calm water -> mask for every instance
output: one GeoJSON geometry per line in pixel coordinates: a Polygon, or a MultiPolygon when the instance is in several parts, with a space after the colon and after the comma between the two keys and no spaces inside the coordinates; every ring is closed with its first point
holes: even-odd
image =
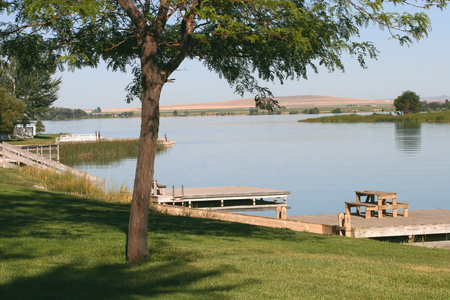
{"type": "MultiPolygon", "coordinates": [[[[273,116],[195,117],[161,118],[160,137],[166,135],[177,144],[166,152],[157,156],[155,176],[161,184],[178,187],[196,187],[241,185],[286,190],[292,192],[287,199],[291,208],[287,215],[300,215],[344,212],[344,201],[354,201],[354,191],[368,189],[397,192],[399,202],[410,202],[410,209],[450,208],[450,124],[420,124],[413,126],[387,123],[373,124],[321,124],[297,123],[298,119],[308,117],[301,115],[273,116]]],[[[47,132],[93,133],[98,130],[105,138],[135,138],[139,136],[140,118],[125,119],[108,119],[44,122],[47,132]]],[[[119,184],[125,183],[131,188],[133,184],[136,159],[127,159],[108,165],[81,165],[76,167],[91,174],[105,178],[119,184]]],[[[259,215],[275,216],[275,212],[258,212],[259,215]]]]}

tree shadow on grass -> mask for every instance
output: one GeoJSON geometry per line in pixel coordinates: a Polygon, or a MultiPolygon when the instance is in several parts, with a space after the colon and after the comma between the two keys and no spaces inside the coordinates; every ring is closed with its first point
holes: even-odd
{"type": "Polygon", "coordinates": [[[127,232],[129,208],[128,205],[101,202],[72,195],[38,190],[21,186],[18,190],[10,192],[0,191],[0,236],[4,237],[27,236],[47,238],[77,238],[84,234],[82,230],[65,230],[63,225],[60,230],[53,228],[53,230],[45,230],[46,225],[57,223],[72,224],[72,228],[77,227],[82,228],[85,223],[111,226],[116,228],[123,232],[127,232]]]}
{"type": "Polygon", "coordinates": [[[187,217],[173,216],[157,212],[151,212],[149,220],[149,232],[166,232],[170,231],[180,234],[208,235],[226,238],[230,239],[244,237],[249,237],[263,239],[290,241],[302,242],[326,239],[326,237],[322,235],[311,234],[305,235],[300,235],[295,231],[287,229],[279,229],[253,225],[209,219],[187,217]]]}
{"type": "Polygon", "coordinates": [[[119,264],[90,267],[82,265],[69,265],[59,266],[46,273],[33,276],[22,277],[0,286],[0,294],[2,299],[130,299],[136,297],[164,297],[179,298],[194,297],[214,299],[228,299],[225,293],[249,284],[251,282],[221,283],[220,277],[225,274],[234,271],[225,266],[219,266],[211,270],[201,270],[178,261],[153,264],[146,263],[135,265],[119,264]],[[214,282],[209,284],[203,282],[214,282]]]}
{"type": "MultiPolygon", "coordinates": [[[[18,235],[48,238],[77,238],[90,233],[83,231],[83,224],[92,224],[109,226],[118,229],[126,234],[128,230],[129,212],[129,205],[103,202],[67,194],[49,192],[25,187],[18,187],[17,191],[8,192],[0,191],[0,236],[5,237],[18,235]],[[50,222],[59,222],[70,223],[73,230],[56,229],[46,230],[44,225],[50,222]],[[39,231],[40,226],[45,228],[39,231]]],[[[151,211],[149,217],[149,232],[154,232],[219,236],[227,238],[248,237],[267,239],[289,240],[310,239],[305,236],[300,236],[290,230],[282,230],[244,224],[207,219],[173,216],[151,211]]],[[[321,236],[313,235],[309,238],[321,239],[321,236]]]]}

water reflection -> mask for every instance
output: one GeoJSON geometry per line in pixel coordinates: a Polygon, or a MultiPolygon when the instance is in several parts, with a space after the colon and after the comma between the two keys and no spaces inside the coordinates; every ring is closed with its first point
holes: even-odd
{"type": "MultiPolygon", "coordinates": [[[[178,143],[166,153],[156,157],[155,176],[161,184],[178,187],[205,187],[238,185],[286,190],[291,192],[287,200],[290,207],[289,216],[316,214],[336,213],[344,211],[344,202],[354,199],[354,190],[369,189],[397,192],[404,203],[409,201],[411,210],[438,208],[450,209],[448,198],[441,196],[450,194],[450,187],[448,183],[450,158],[448,152],[450,145],[450,132],[448,124],[414,124],[370,123],[336,124],[298,123],[299,115],[266,116],[161,118],[161,131],[178,143]]],[[[86,133],[95,128],[102,131],[103,136],[110,138],[131,138],[139,135],[140,119],[100,119],[94,124],[89,120],[71,123],[77,126],[72,130],[67,121],[52,121],[52,132],[71,132],[86,133]]],[[[120,185],[124,183],[131,188],[134,182],[137,158],[130,158],[104,166],[80,166],[76,168],[120,185]]],[[[270,217],[275,216],[273,211],[253,213],[270,217]]]]}
{"type": "MultiPolygon", "coordinates": [[[[67,165],[78,169],[82,169],[90,166],[93,167],[102,167],[108,169],[112,169],[116,167],[121,164],[124,160],[137,159],[137,155],[125,155],[118,157],[107,157],[109,156],[103,157],[78,157],[75,159],[66,160],[61,162],[67,165]]],[[[166,154],[170,152],[171,148],[166,148],[162,149],[158,149],[155,156],[166,154]]]]}
{"type": "Polygon", "coordinates": [[[396,147],[407,155],[413,155],[421,150],[421,122],[397,122],[395,125],[395,129],[396,147]]]}

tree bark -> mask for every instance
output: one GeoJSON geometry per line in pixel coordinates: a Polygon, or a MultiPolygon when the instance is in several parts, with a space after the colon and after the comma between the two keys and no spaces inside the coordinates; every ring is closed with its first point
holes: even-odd
{"type": "Polygon", "coordinates": [[[142,44],[141,62],[142,80],[142,107],[141,126],[139,148],[132,200],[130,210],[130,216],[128,232],[127,251],[127,257],[129,262],[136,262],[141,261],[149,255],[148,244],[147,238],[149,207],[151,199],[151,189],[154,172],[154,166],[159,127],[159,101],[162,88],[166,80],[165,73],[157,68],[155,56],[156,50],[156,45],[154,41],[151,37],[146,37],[142,44]]]}

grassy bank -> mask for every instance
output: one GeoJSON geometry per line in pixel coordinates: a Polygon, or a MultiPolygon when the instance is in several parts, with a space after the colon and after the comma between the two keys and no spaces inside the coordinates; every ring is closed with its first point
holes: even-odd
{"type": "MultiPolygon", "coordinates": [[[[60,143],[60,162],[67,165],[73,165],[80,162],[89,163],[91,162],[96,163],[106,163],[126,158],[133,158],[137,157],[139,145],[139,139],[126,139],[122,140],[103,140],[98,142],[86,143],[60,143]]],[[[161,144],[158,144],[157,151],[164,151],[165,147],[161,144]]]]}
{"type": "Polygon", "coordinates": [[[450,123],[450,110],[445,112],[431,113],[421,113],[406,115],[375,114],[369,115],[359,115],[355,114],[343,115],[337,115],[325,117],[317,118],[312,118],[304,120],[300,120],[297,122],[322,123],[346,123],[369,122],[417,122],[440,123],[450,123]]]}
{"type": "Polygon", "coordinates": [[[58,173],[52,170],[39,169],[28,167],[22,167],[19,172],[31,181],[34,182],[37,187],[64,193],[73,194],[85,197],[93,198],[104,202],[127,203],[131,203],[131,192],[125,184],[120,185],[110,182],[106,183],[106,186],[100,185],[84,177],[78,177],[70,172],[58,173]]]}
{"type": "Polygon", "coordinates": [[[55,144],[55,142],[56,138],[60,136],[62,134],[40,134],[31,139],[14,139],[16,140],[7,141],[7,143],[9,143],[13,145],[42,145],[55,144]]]}
{"type": "Polygon", "coordinates": [[[450,252],[446,250],[421,248],[375,241],[331,236],[324,236],[210,220],[170,216],[151,212],[149,220],[149,244],[151,255],[146,262],[132,265],[125,263],[125,247],[129,210],[128,205],[102,202],[98,200],[32,188],[34,182],[18,171],[0,169],[0,294],[2,299],[248,299],[354,299],[358,298],[381,299],[447,299],[450,292],[450,252]]]}

